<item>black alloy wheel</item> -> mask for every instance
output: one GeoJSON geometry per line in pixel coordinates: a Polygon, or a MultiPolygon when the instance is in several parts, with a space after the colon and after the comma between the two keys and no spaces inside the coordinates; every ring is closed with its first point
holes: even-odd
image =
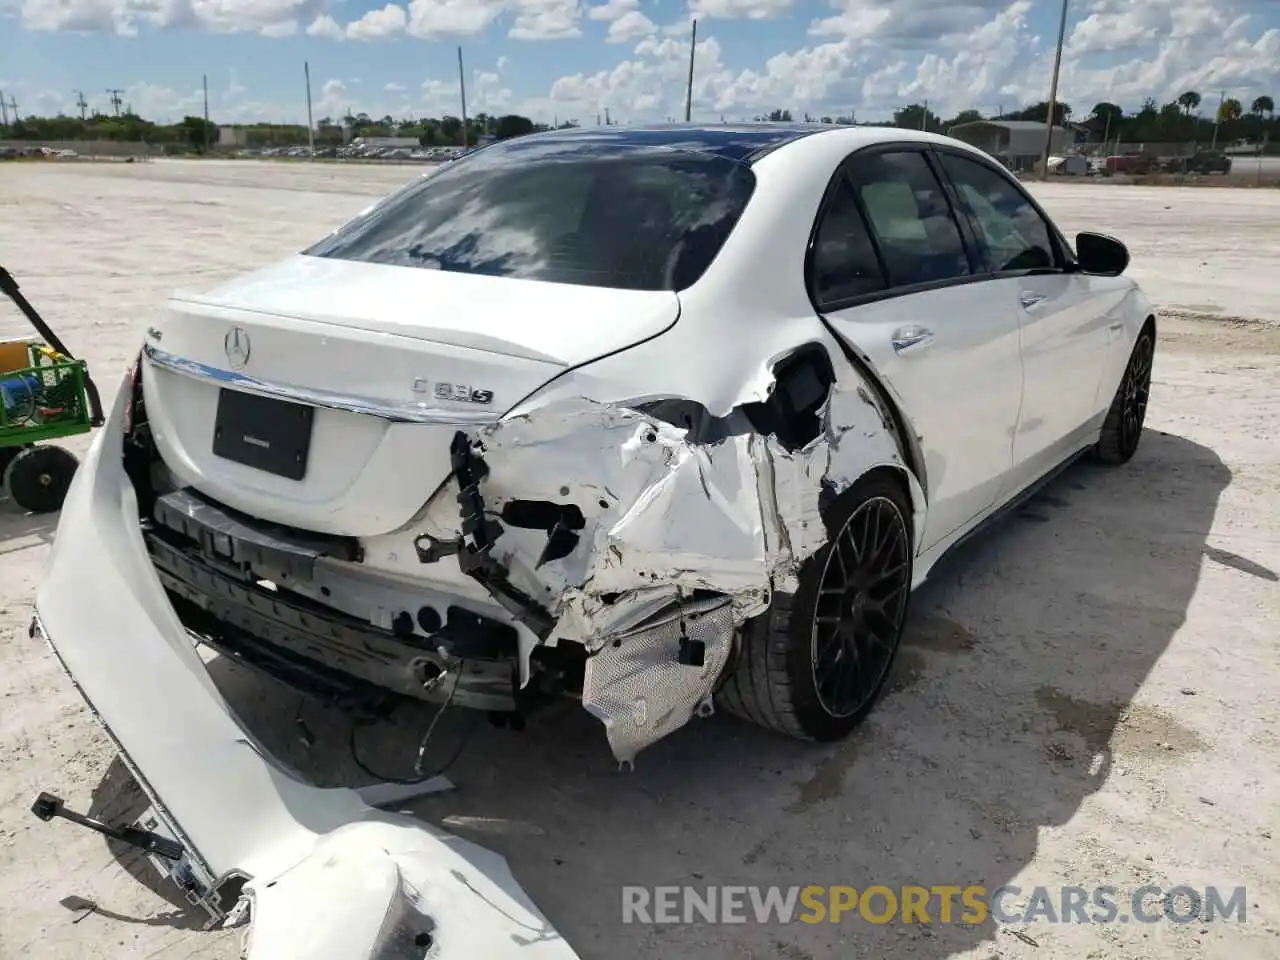
{"type": "Polygon", "coordinates": [[[847,519],[827,550],[812,619],[810,659],[818,702],[831,717],[840,720],[858,716],[866,710],[884,682],[895,654],[906,613],[911,573],[911,543],[907,523],[895,501],[878,495],[862,502],[847,519]]]}
{"type": "Polygon", "coordinates": [[[1137,342],[1126,369],[1122,386],[1120,432],[1120,449],[1129,456],[1136,451],[1145,420],[1150,390],[1154,348],[1151,336],[1144,331],[1137,342]]]}

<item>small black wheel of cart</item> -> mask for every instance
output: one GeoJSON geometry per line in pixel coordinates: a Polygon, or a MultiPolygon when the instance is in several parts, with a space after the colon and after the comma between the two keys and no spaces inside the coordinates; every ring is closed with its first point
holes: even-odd
{"type": "Polygon", "coordinates": [[[23,450],[32,448],[34,444],[25,444],[18,446],[0,447],[0,478],[2,478],[9,465],[23,450]]]}
{"type": "Polygon", "coordinates": [[[24,509],[37,513],[53,512],[60,509],[79,463],[75,455],[60,446],[30,446],[20,451],[10,461],[4,471],[4,489],[16,505],[24,509]]]}

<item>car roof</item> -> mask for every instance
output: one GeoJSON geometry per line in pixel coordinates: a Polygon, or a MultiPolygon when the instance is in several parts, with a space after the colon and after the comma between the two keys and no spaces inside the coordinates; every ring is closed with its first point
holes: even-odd
{"type": "Polygon", "coordinates": [[[752,123],[692,124],[673,124],[634,126],[570,127],[537,133],[495,143],[484,149],[508,145],[556,144],[580,146],[584,153],[594,152],[593,148],[610,151],[621,148],[664,148],[704,153],[750,164],[781,147],[821,135],[826,142],[836,137],[849,148],[888,141],[956,142],[940,135],[890,126],[861,126],[823,123],[761,122],[752,123]]]}
{"type": "Polygon", "coordinates": [[[587,152],[594,146],[607,149],[632,147],[639,148],[651,147],[686,150],[714,155],[741,162],[749,162],[783,143],[833,129],[833,125],[761,122],[745,124],[675,124],[639,126],[571,127],[538,133],[518,138],[520,143],[536,142],[581,145],[587,152]]]}

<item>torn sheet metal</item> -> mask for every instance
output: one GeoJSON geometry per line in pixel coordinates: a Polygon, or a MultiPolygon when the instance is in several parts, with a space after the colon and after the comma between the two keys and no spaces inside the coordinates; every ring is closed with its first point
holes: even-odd
{"type": "MultiPolygon", "coordinates": [[[[544,603],[557,623],[551,639],[575,641],[594,651],[618,633],[637,626],[636,607],[654,612],[700,590],[729,597],[735,625],[766,610],[773,590],[793,590],[800,565],[827,541],[819,507],[875,466],[903,467],[902,457],[874,399],[864,390],[833,390],[822,411],[820,432],[802,448],[788,452],[776,438],[745,430],[710,443],[690,442],[687,431],[626,407],[579,400],[556,403],[479,430],[474,437],[488,472],[481,486],[488,510],[499,515],[512,501],[575,505],[584,517],[577,544],[568,556],[538,565],[548,539],[545,532],[504,525],[493,551],[524,591],[544,603]]],[[[458,537],[456,491],[450,485],[436,495],[421,521],[445,537],[458,537]]]]}
{"type": "MultiPolygon", "coordinates": [[[[627,407],[578,400],[558,402],[478,430],[472,444],[485,476],[470,489],[481,494],[485,517],[531,512],[535,503],[545,515],[572,510],[575,517],[568,547],[548,562],[549,532],[500,522],[490,548],[509,582],[538,604],[540,619],[554,625],[544,640],[578,642],[590,651],[583,705],[604,722],[617,759],[630,762],[637,751],[687,722],[697,705],[710,697],[731,654],[734,634],[744,621],[765,611],[775,590],[795,591],[801,564],[827,541],[820,508],[876,466],[904,467],[898,446],[875,399],[859,384],[855,390],[832,389],[821,409],[815,436],[798,449],[787,450],[777,436],[739,427],[710,442],[691,441],[691,432],[627,407]],[[699,611],[708,659],[697,670],[678,662],[673,610],[699,611]],[[699,593],[720,599],[713,613],[687,603],[699,593]]],[[[451,484],[430,503],[422,522],[446,537],[458,537],[457,493],[451,484]]]]}
{"type": "Polygon", "coordinates": [[[311,787],[282,769],[242,726],[214,684],[165,595],[144,547],[135,497],[120,457],[126,388],[121,390],[107,422],[81,466],[66,499],[46,578],[38,594],[35,634],[43,635],[116,745],[163,823],[165,833],[183,844],[194,886],[188,897],[226,913],[216,893],[227,877],[249,877],[251,960],[388,960],[395,958],[574,960],[576,955],[518,887],[501,857],[420,822],[369,807],[354,790],[311,787]]]}

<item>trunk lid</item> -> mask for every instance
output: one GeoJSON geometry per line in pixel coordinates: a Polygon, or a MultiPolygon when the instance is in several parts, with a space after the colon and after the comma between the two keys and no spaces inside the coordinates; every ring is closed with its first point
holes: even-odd
{"type": "Polygon", "coordinates": [[[676,321],[680,307],[675,293],[607,289],[297,256],[197,296],[177,294],[147,334],[142,381],[148,416],[161,457],[178,478],[215,500],[254,517],[320,533],[364,537],[387,533],[406,524],[450,473],[449,443],[456,431],[498,419],[522,399],[565,370],[659,334],[676,321]]]}

